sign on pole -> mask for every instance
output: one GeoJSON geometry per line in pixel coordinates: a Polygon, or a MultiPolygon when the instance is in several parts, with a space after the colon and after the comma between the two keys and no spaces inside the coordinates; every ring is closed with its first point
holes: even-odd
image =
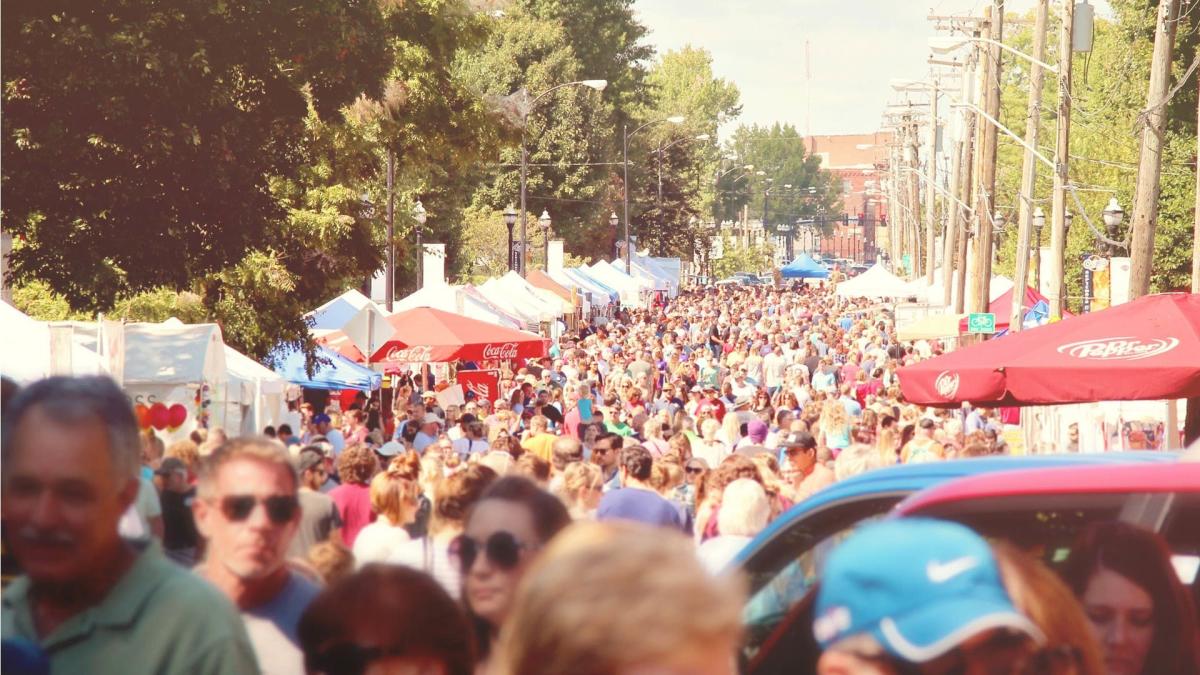
{"type": "Polygon", "coordinates": [[[968,315],[967,328],[967,332],[974,334],[995,334],[995,315],[992,313],[971,313],[968,315]]]}

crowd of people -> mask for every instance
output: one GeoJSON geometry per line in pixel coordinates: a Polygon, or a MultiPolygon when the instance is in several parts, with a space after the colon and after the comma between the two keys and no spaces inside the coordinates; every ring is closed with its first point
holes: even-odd
{"type": "MultiPolygon", "coordinates": [[[[154,434],[139,433],[124,392],[105,378],[50,378],[3,396],[3,506],[5,543],[23,572],[3,593],[4,662],[13,672],[98,673],[612,673],[715,674],[737,672],[745,587],[729,564],[743,547],[786,509],[839,480],[888,465],[1007,453],[1003,415],[986,409],[936,410],[907,405],[899,391],[897,368],[937,353],[937,345],[899,343],[887,308],[835,298],[827,287],[749,287],[687,292],[645,310],[623,311],[604,325],[585,324],[542,359],[504,366],[497,401],[476,398],[442,410],[432,388],[405,377],[387,405],[364,397],[348,408],[298,401],[291,420],[256,437],[229,438],[216,428],[166,446],[154,434]]],[[[1034,557],[951,523],[910,519],[865,526],[836,548],[822,574],[811,631],[822,652],[817,671],[830,674],[933,672],[1200,674],[1195,608],[1170,568],[1169,553],[1158,535],[1115,523],[1089,529],[1071,555],[1064,581],[1034,557]]]]}

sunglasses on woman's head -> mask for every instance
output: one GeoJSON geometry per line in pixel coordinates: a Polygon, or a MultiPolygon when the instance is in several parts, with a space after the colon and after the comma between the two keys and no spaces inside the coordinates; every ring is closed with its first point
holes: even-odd
{"type": "Polygon", "coordinates": [[[512,570],[520,561],[520,554],[523,549],[534,550],[535,546],[521,542],[513,534],[506,531],[497,531],[482,542],[462,534],[450,543],[450,555],[458,559],[462,574],[467,574],[473,566],[480,552],[484,552],[491,563],[504,570],[512,570]]]}
{"type": "Polygon", "coordinates": [[[300,506],[297,497],[293,495],[276,495],[260,499],[253,495],[230,495],[222,498],[220,502],[221,511],[227,519],[233,522],[243,522],[251,516],[257,504],[261,502],[265,507],[268,517],[273,524],[280,525],[291,522],[300,506]]]}

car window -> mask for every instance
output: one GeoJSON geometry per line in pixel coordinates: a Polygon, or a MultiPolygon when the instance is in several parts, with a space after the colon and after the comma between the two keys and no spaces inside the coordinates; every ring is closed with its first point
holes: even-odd
{"type": "Polygon", "coordinates": [[[828,554],[846,537],[862,524],[882,517],[900,500],[901,496],[883,496],[849,502],[835,503],[809,515],[781,532],[743,565],[750,583],[751,595],[743,610],[743,622],[747,630],[745,657],[751,658],[765,639],[786,615],[791,606],[800,600],[819,577],[828,554]]]}

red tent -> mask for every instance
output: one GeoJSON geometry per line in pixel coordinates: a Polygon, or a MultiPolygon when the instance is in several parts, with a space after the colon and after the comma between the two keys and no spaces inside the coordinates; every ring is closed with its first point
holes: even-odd
{"type": "Polygon", "coordinates": [[[921,405],[948,407],[967,401],[983,405],[1036,405],[1115,400],[1150,400],[1200,397],[1200,294],[1177,293],[1147,296],[1132,302],[998,338],[900,369],[898,374],[905,399],[921,405]]]}
{"type": "Polygon", "coordinates": [[[429,307],[418,307],[391,315],[387,319],[396,332],[371,358],[373,363],[398,363],[497,360],[541,357],[547,353],[548,341],[536,334],[515,330],[429,307]]]}
{"type": "MultiPolygon", "coordinates": [[[[1006,330],[1009,326],[1011,320],[1012,304],[1016,286],[998,297],[990,303],[987,311],[995,316],[995,327],[997,332],[1006,330]]],[[[1022,304],[1023,309],[1027,311],[1041,301],[1049,301],[1046,297],[1032,287],[1025,286],[1025,297],[1022,304]]],[[[968,320],[964,316],[959,323],[959,334],[966,334],[968,329],[968,320]]],[[[1064,317],[1073,315],[1064,311],[1064,317]]]]}

